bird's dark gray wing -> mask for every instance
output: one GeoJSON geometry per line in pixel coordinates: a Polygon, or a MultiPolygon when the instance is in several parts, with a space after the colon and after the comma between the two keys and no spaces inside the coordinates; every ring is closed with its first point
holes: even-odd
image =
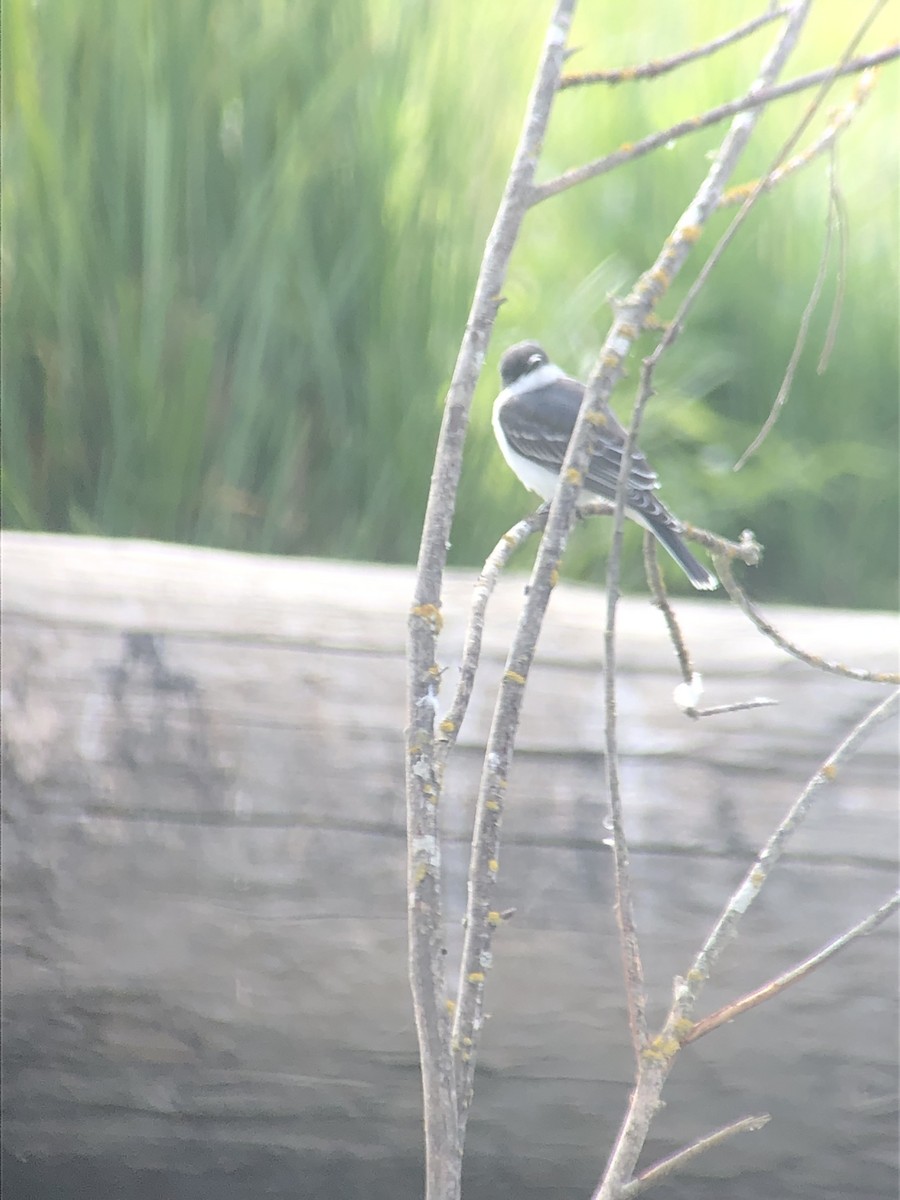
{"type": "MultiPolygon", "coordinates": [[[[512,448],[527,459],[557,471],[561,468],[584,395],[584,386],[573,379],[562,378],[545,387],[509,397],[501,406],[498,416],[500,424],[512,448]]],[[[613,498],[621,464],[625,432],[611,411],[606,409],[604,413],[605,423],[597,427],[599,439],[584,481],[584,489],[607,499],[613,498]]],[[[659,478],[639,450],[632,454],[629,476],[628,505],[650,516],[664,510],[654,494],[659,478]]]]}

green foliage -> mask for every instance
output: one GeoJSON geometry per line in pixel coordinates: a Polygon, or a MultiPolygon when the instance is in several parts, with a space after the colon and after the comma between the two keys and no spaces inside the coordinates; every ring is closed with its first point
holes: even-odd
{"type": "MultiPolygon", "coordinates": [[[[58,0],[52,5],[6,0],[3,46],[3,500],[6,525],[183,540],[261,550],[411,561],[415,556],[440,413],[485,239],[513,149],[542,32],[543,6],[437,5],[370,0],[288,2],[58,0]]],[[[827,163],[822,159],[770,195],[716,271],[686,333],[663,368],[642,438],[675,511],[730,536],[751,526],[768,549],[756,589],[779,598],[845,605],[892,605],[896,591],[897,417],[895,161],[878,156],[891,142],[890,80],[884,79],[843,141],[841,177],[851,222],[843,321],[828,373],[814,370],[835,285],[832,277],[783,417],[763,448],[738,475],[730,468],[757,431],[778,388],[817,268],[824,233],[827,163]]],[[[572,371],[586,371],[606,329],[608,294],[623,291],[650,261],[695,187],[720,126],[539,207],[526,222],[473,413],[451,561],[474,565],[531,502],[498,458],[488,425],[499,351],[519,336],[536,336],[572,371]]],[[[541,167],[544,177],[739,93],[772,35],[771,30],[664,80],[561,94],[541,167]]],[[[627,64],[701,41],[756,10],[731,4],[671,7],[662,27],[646,3],[618,9],[613,30],[587,5],[573,37],[579,67],[627,64]]],[[[835,0],[825,6],[790,74],[834,59],[851,22],[835,0]]],[[[805,96],[768,112],[743,179],[763,170],[809,99],[805,96]]],[[[594,521],[574,537],[566,571],[600,579],[607,532],[594,521]]],[[[615,403],[624,416],[634,387],[625,383],[615,403]]],[[[690,280],[685,278],[667,301],[668,316],[690,280]]]]}

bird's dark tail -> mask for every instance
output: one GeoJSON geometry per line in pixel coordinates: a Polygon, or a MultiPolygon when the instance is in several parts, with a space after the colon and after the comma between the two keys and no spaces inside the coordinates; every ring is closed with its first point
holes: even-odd
{"type": "Polygon", "coordinates": [[[699,590],[714,590],[718,585],[718,580],[692,555],[676,528],[660,520],[652,522],[647,521],[643,522],[681,568],[694,587],[699,590]]]}

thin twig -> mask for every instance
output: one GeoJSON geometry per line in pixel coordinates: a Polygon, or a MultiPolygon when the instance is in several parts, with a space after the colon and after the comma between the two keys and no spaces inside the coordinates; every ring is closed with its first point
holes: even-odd
{"type": "Polygon", "coordinates": [[[702,681],[696,672],[682,632],[668,597],[659,567],[656,539],[646,530],[643,543],[645,572],[653,598],[653,604],[662,611],[679,665],[686,690],[687,702],[683,702],[679,694],[682,689],[676,689],[675,700],[689,718],[696,719],[762,707],[777,705],[778,701],[760,696],[749,700],[701,708],[696,707],[695,693],[699,696],[702,681]]]}
{"type": "Polygon", "coordinates": [[[460,675],[454,699],[446,715],[440,722],[436,750],[436,762],[441,773],[455,744],[467,711],[479,663],[487,605],[501,573],[516,550],[535,532],[545,528],[549,506],[543,505],[504,534],[489,556],[474,587],[472,603],[460,666],[460,675]]]}
{"type": "Polygon", "coordinates": [[[687,646],[668,598],[658,562],[656,539],[649,531],[645,531],[643,546],[645,572],[652,595],[654,605],[660,609],[664,617],[684,682],[690,686],[695,674],[695,670],[687,646]]]}
{"type": "MultiPolygon", "coordinates": [[[[624,814],[619,779],[616,698],[616,607],[619,596],[619,566],[621,555],[621,524],[620,520],[618,543],[614,532],[613,545],[607,571],[607,618],[604,639],[605,763],[614,863],[615,907],[623,969],[629,1024],[638,1075],[641,1067],[641,1057],[647,1042],[646,993],[641,956],[634,914],[633,893],[630,880],[630,857],[624,829],[624,814]]],[[[621,495],[624,490],[621,477],[616,491],[621,495]]]]}
{"type": "Polygon", "coordinates": [[[706,57],[750,35],[766,25],[786,15],[789,10],[785,8],[778,8],[762,14],[730,32],[708,42],[671,57],[616,70],[602,70],[566,75],[560,81],[560,91],[597,83],[615,85],[620,83],[656,78],[700,58],[706,57]]]}
{"type": "Polygon", "coordinates": [[[774,699],[763,697],[756,697],[748,700],[713,706],[701,709],[688,710],[687,715],[696,718],[702,718],[764,707],[777,706],[779,702],[774,699]]]}
{"type": "Polygon", "coordinates": [[[819,670],[863,682],[894,684],[900,683],[900,674],[891,672],[877,672],[851,667],[825,659],[802,649],[779,632],[758,610],[735,579],[730,563],[724,556],[715,554],[715,562],[718,575],[730,598],[738,605],[760,632],[789,655],[819,670]]]}
{"type": "Polygon", "coordinates": [[[607,173],[624,163],[634,160],[683,137],[742,113],[765,107],[775,101],[842,76],[858,73],[900,57],[900,46],[889,46],[879,51],[844,62],[837,67],[820,69],[784,84],[768,87],[716,107],[699,116],[680,121],[667,129],[621,147],[607,155],[572,169],[533,188],[529,204],[535,205],[574,186],[607,173]]]}
{"type": "Polygon", "coordinates": [[[794,344],[783,379],[768,416],[750,444],[733,466],[734,471],[740,470],[756,450],[760,448],[775,424],[789,396],[797,368],[808,337],[811,322],[822,294],[827,276],[833,230],[831,205],[830,201],[825,227],[825,233],[818,267],[811,291],[801,317],[794,344]]]}
{"type": "Polygon", "coordinates": [[[842,310],[846,284],[846,267],[848,254],[849,224],[844,198],[838,180],[837,146],[832,144],[829,168],[829,189],[838,239],[838,263],[835,295],[823,346],[817,366],[817,373],[821,375],[827,368],[836,339],[838,327],[842,310]]]}
{"type": "Polygon", "coordinates": [[[699,1139],[643,1172],[630,1183],[625,1185],[620,1192],[620,1200],[630,1200],[669,1175],[681,1169],[700,1154],[714,1148],[738,1134],[759,1131],[771,1120],[770,1114],[760,1114],[741,1119],[699,1139]]]}
{"type": "MultiPolygon", "coordinates": [[[[826,277],[833,233],[840,223],[837,207],[833,157],[829,175],[829,201],[824,240],[819,266],[810,296],[803,312],[794,346],[785,375],[768,416],[754,439],[735,464],[733,470],[738,471],[763,443],[777,421],[781,411],[788,398],[799,361],[806,343],[812,318],[820,300],[826,277]]],[[[767,190],[784,174],[826,146],[832,146],[837,133],[847,127],[852,117],[868,94],[874,81],[874,73],[870,71],[864,75],[855,91],[852,101],[842,109],[813,147],[785,163],[777,172],[771,172],[766,182],[767,190]]],[[[840,306],[837,302],[833,309],[826,338],[826,347],[832,343],[840,306]]],[[[828,354],[823,350],[819,368],[821,373],[828,354]]],[[[875,5],[867,24],[871,22],[879,6],[875,5]]]]}
{"type": "Polygon", "coordinates": [[[724,1006],[712,1014],[697,1021],[682,1040],[682,1045],[687,1045],[749,1010],[778,994],[813,971],[855,940],[872,932],[900,907],[900,891],[867,917],[800,964],[775,978],[753,992],[724,1006]]]}

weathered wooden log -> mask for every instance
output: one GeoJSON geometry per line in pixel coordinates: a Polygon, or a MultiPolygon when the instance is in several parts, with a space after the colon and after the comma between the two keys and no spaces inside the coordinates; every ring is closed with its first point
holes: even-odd
{"type": "MultiPolygon", "coordinates": [[[[403,648],[412,573],[406,568],[266,558],[151,543],[8,533],[3,535],[5,1149],[8,1185],[23,1194],[214,1196],[415,1197],[421,1190],[419,1081],[405,971],[404,805],[402,788],[403,648]]],[[[500,894],[516,915],[498,931],[469,1141],[466,1198],[590,1194],[628,1098],[631,1065],[612,912],[602,767],[602,598],[594,589],[561,585],[554,596],[529,686],[504,825],[500,894]]],[[[813,770],[885,689],[822,674],[784,656],[727,604],[707,597],[676,605],[711,704],[770,694],[780,706],[690,722],[671,701],[677,673],[661,617],[644,598],[627,599],[619,610],[622,773],[642,941],[654,1016],[752,857],[813,770]]],[[[716,1151],[664,1186],[665,1197],[777,1195],[861,1200],[895,1193],[896,935],[885,926],[780,998],[681,1053],[646,1161],[732,1119],[763,1110],[775,1117],[764,1131],[716,1151]]],[[[704,1003],[710,1010],[792,964],[865,915],[891,892],[896,868],[896,729],[883,726],[824,793],[725,959],[704,1003]]],[[[491,703],[524,585],[520,576],[503,582],[489,609],[482,673],[447,781],[448,962],[458,949],[472,808],[491,703]]],[[[888,615],[779,609],[775,622],[809,649],[862,667],[891,667],[897,627],[888,615]]],[[[450,694],[473,578],[457,572],[447,582],[442,655],[450,694]]]]}

